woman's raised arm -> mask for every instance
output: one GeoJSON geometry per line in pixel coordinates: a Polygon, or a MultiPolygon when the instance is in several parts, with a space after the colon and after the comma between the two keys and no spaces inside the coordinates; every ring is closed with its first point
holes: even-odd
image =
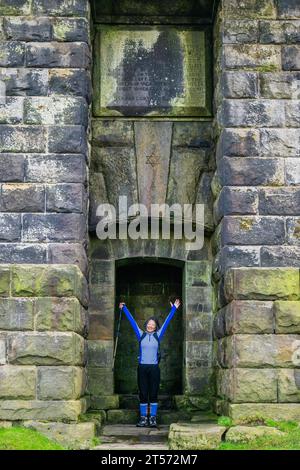
{"type": "Polygon", "coordinates": [[[177,309],[179,308],[180,304],[180,300],[178,299],[176,299],[173,305],[170,301],[171,309],[168,315],[160,329],[157,332],[158,338],[161,340],[163,336],[164,335],[168,325],[173,317],[177,309]]]}
{"type": "Polygon", "coordinates": [[[122,302],[119,304],[119,308],[123,310],[127,317],[130,323],[133,328],[138,340],[140,340],[141,336],[143,332],[138,326],[135,320],[130,312],[127,308],[124,302],[122,302]]]}

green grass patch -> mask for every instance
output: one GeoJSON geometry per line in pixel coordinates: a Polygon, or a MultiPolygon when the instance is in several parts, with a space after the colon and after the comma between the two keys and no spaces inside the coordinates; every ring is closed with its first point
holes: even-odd
{"type": "Polygon", "coordinates": [[[46,437],[35,430],[20,427],[16,427],[6,428],[0,428],[0,450],[64,450],[64,448],[58,444],[52,441],[46,437]]]}
{"type": "MultiPolygon", "coordinates": [[[[285,433],[283,436],[272,436],[260,437],[247,442],[234,443],[229,441],[223,441],[219,447],[219,450],[300,450],[300,427],[299,423],[291,421],[276,421],[271,419],[260,417],[252,417],[241,424],[245,425],[252,426],[261,425],[273,427],[285,433]]],[[[220,418],[226,418],[225,416],[220,418]]],[[[231,425],[234,425],[233,421],[231,425]]]]}

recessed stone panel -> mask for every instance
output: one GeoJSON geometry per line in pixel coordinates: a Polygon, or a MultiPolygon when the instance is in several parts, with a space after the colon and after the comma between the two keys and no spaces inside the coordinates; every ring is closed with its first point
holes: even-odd
{"type": "Polygon", "coordinates": [[[102,26],[98,29],[95,45],[96,63],[94,81],[94,89],[96,94],[94,113],[99,116],[193,116],[210,115],[209,70],[209,55],[207,39],[208,30],[194,27],[160,26],[102,26]]]}

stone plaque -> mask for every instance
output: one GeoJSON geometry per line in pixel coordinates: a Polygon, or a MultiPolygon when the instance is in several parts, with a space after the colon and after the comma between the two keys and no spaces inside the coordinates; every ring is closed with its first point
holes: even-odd
{"type": "Polygon", "coordinates": [[[94,108],[95,115],[102,116],[172,116],[185,117],[206,116],[210,115],[210,88],[208,83],[210,76],[206,30],[193,27],[159,26],[100,26],[95,43],[96,61],[94,84],[95,97],[94,108]]]}

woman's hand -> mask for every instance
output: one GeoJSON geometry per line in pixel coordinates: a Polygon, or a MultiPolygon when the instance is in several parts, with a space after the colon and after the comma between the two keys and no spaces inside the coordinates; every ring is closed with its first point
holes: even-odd
{"type": "Polygon", "coordinates": [[[172,302],[170,302],[171,307],[173,307],[173,305],[175,305],[176,309],[178,309],[180,305],[181,304],[180,299],[177,298],[174,303],[174,304],[172,302]]]}
{"type": "Polygon", "coordinates": [[[123,302],[119,303],[119,309],[122,309],[125,304],[126,303],[123,302]]]}

